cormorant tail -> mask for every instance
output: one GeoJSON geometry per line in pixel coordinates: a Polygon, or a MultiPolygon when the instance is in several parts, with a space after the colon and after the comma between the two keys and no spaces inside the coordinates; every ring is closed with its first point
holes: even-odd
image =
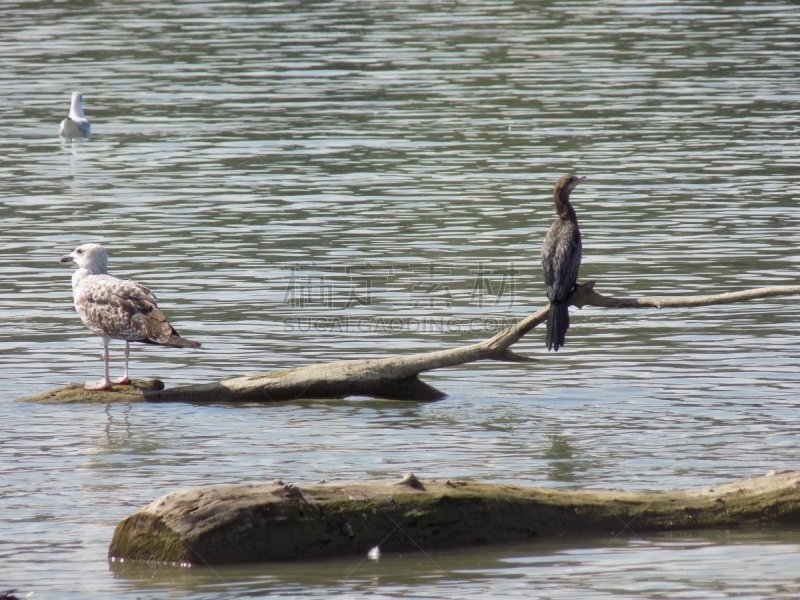
{"type": "Polygon", "coordinates": [[[548,350],[554,349],[557,352],[559,348],[565,345],[565,336],[569,326],[568,304],[565,300],[561,302],[551,302],[547,320],[547,326],[546,341],[548,350]]]}

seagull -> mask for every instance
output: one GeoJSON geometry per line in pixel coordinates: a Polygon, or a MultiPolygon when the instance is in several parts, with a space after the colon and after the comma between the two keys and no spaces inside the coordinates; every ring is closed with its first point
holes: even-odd
{"type": "Polygon", "coordinates": [[[68,118],[64,119],[60,125],[60,136],[67,138],[76,138],[89,136],[91,132],[91,126],[89,121],[85,116],[82,106],[82,94],[77,92],[72,92],[71,107],[68,118]]]}
{"type": "Polygon", "coordinates": [[[103,339],[104,376],[102,380],[85,382],[85,390],[102,390],[110,388],[113,383],[126,384],[130,382],[128,364],[130,342],[138,342],[182,348],[198,348],[202,344],[181,337],[158,308],[156,296],[147,288],[130,279],[124,279],[108,274],[108,260],[106,251],[101,245],[91,243],[80,246],[60,259],[61,263],[75,262],[78,267],[72,277],[72,284],[75,308],[84,324],[103,339]],[[125,340],[125,372],[122,378],[112,381],[109,377],[109,354],[108,345],[111,339],[125,340]]]}

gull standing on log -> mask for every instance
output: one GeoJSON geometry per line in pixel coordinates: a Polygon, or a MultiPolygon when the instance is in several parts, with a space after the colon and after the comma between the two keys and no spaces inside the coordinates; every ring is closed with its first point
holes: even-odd
{"type": "Polygon", "coordinates": [[[578,177],[572,173],[561,177],[555,185],[554,194],[555,207],[559,218],[552,224],[542,245],[541,258],[547,296],[550,302],[547,324],[546,343],[548,350],[553,349],[557,352],[565,343],[565,335],[569,327],[568,299],[576,284],[582,257],[582,243],[576,213],[570,202],[570,194],[585,177],[578,177]]]}
{"type": "Polygon", "coordinates": [[[82,245],[60,259],[61,263],[74,262],[79,266],[72,278],[72,283],[75,307],[84,324],[103,339],[104,351],[104,376],[102,380],[86,382],[84,388],[88,390],[101,390],[110,388],[112,383],[125,384],[130,382],[128,368],[129,342],[138,342],[182,348],[197,348],[202,344],[181,337],[158,308],[156,296],[147,288],[129,279],[124,279],[108,274],[107,269],[108,260],[105,249],[97,244],[90,243],[82,245]],[[125,340],[125,371],[123,377],[112,382],[109,377],[109,354],[108,345],[111,339],[125,340]]]}
{"type": "Polygon", "coordinates": [[[71,108],[68,117],[61,122],[59,135],[62,137],[69,138],[77,138],[91,135],[91,126],[89,121],[85,116],[82,106],[82,94],[78,92],[73,92],[71,102],[71,108]]]}

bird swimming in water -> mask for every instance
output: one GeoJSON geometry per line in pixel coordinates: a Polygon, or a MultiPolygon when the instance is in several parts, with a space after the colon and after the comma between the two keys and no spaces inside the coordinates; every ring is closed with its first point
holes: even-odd
{"type": "Polygon", "coordinates": [[[158,308],[156,296],[147,288],[130,279],[122,279],[107,273],[108,258],[105,250],[101,245],[89,243],[80,246],[60,259],[61,263],[75,262],[78,268],[73,275],[72,282],[75,308],[84,324],[103,339],[104,351],[104,376],[102,380],[86,382],[84,388],[88,390],[101,390],[110,388],[113,383],[125,384],[130,382],[128,364],[130,342],[138,342],[182,348],[197,348],[202,344],[181,337],[158,308]],[[123,377],[112,382],[109,377],[109,356],[108,345],[111,339],[125,340],[125,371],[123,377]]]}
{"type": "Polygon", "coordinates": [[[61,122],[59,133],[61,137],[70,138],[88,137],[91,133],[91,126],[89,121],[85,116],[82,106],[82,94],[78,92],[73,92],[71,102],[71,108],[68,117],[61,122]]]}
{"type": "Polygon", "coordinates": [[[546,343],[548,350],[552,349],[556,351],[565,344],[565,335],[569,328],[568,299],[576,284],[582,256],[581,236],[575,211],[570,203],[569,195],[584,178],[569,174],[561,177],[555,186],[553,195],[558,218],[551,226],[542,245],[541,258],[547,296],[550,302],[547,324],[546,343]]]}

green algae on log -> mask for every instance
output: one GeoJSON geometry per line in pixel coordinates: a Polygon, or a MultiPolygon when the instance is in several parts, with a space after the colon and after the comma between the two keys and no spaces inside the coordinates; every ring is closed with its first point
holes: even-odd
{"type": "Polygon", "coordinates": [[[198,565],[308,559],[364,553],[379,544],[381,551],[404,551],[533,540],[545,537],[592,533],[613,534],[629,527],[637,532],[800,523],[800,471],[786,471],[696,490],[655,492],[628,492],[612,490],[565,491],[463,481],[419,480],[409,473],[401,482],[337,482],[295,485],[276,481],[260,485],[234,485],[188,489],[169,493],[118,523],[108,552],[111,559],[138,559],[190,563],[198,565]]]}
{"type": "MultiPolygon", "coordinates": [[[[249,402],[276,403],[305,398],[318,399],[364,396],[397,400],[430,401],[444,398],[446,394],[419,379],[421,373],[441,368],[452,367],[481,360],[515,362],[536,360],[515,354],[510,348],[526,334],[547,319],[548,305],[495,335],[490,339],[465,346],[425,353],[358,360],[350,360],[315,364],[270,373],[234,378],[216,382],[169,388],[130,390],[131,394],[122,393],[125,386],[115,386],[110,390],[87,392],[75,391],[76,384],[24,399],[28,401],[57,402],[100,402],[133,401],[205,403],[214,402],[249,402]]],[[[745,301],[770,297],[800,294],[800,286],[778,286],[703,296],[682,296],[623,298],[605,297],[594,291],[595,281],[590,281],[578,286],[569,299],[570,304],[581,308],[586,305],[611,308],[687,308],[745,301]]]]}
{"type": "Polygon", "coordinates": [[[84,390],[83,384],[71,383],[66,386],[32,396],[18,399],[22,402],[35,402],[47,404],[92,403],[127,402],[140,402],[146,400],[145,393],[156,392],[165,389],[162,381],[158,379],[146,380],[133,380],[128,384],[114,384],[109,390],[95,391],[84,390]]]}

